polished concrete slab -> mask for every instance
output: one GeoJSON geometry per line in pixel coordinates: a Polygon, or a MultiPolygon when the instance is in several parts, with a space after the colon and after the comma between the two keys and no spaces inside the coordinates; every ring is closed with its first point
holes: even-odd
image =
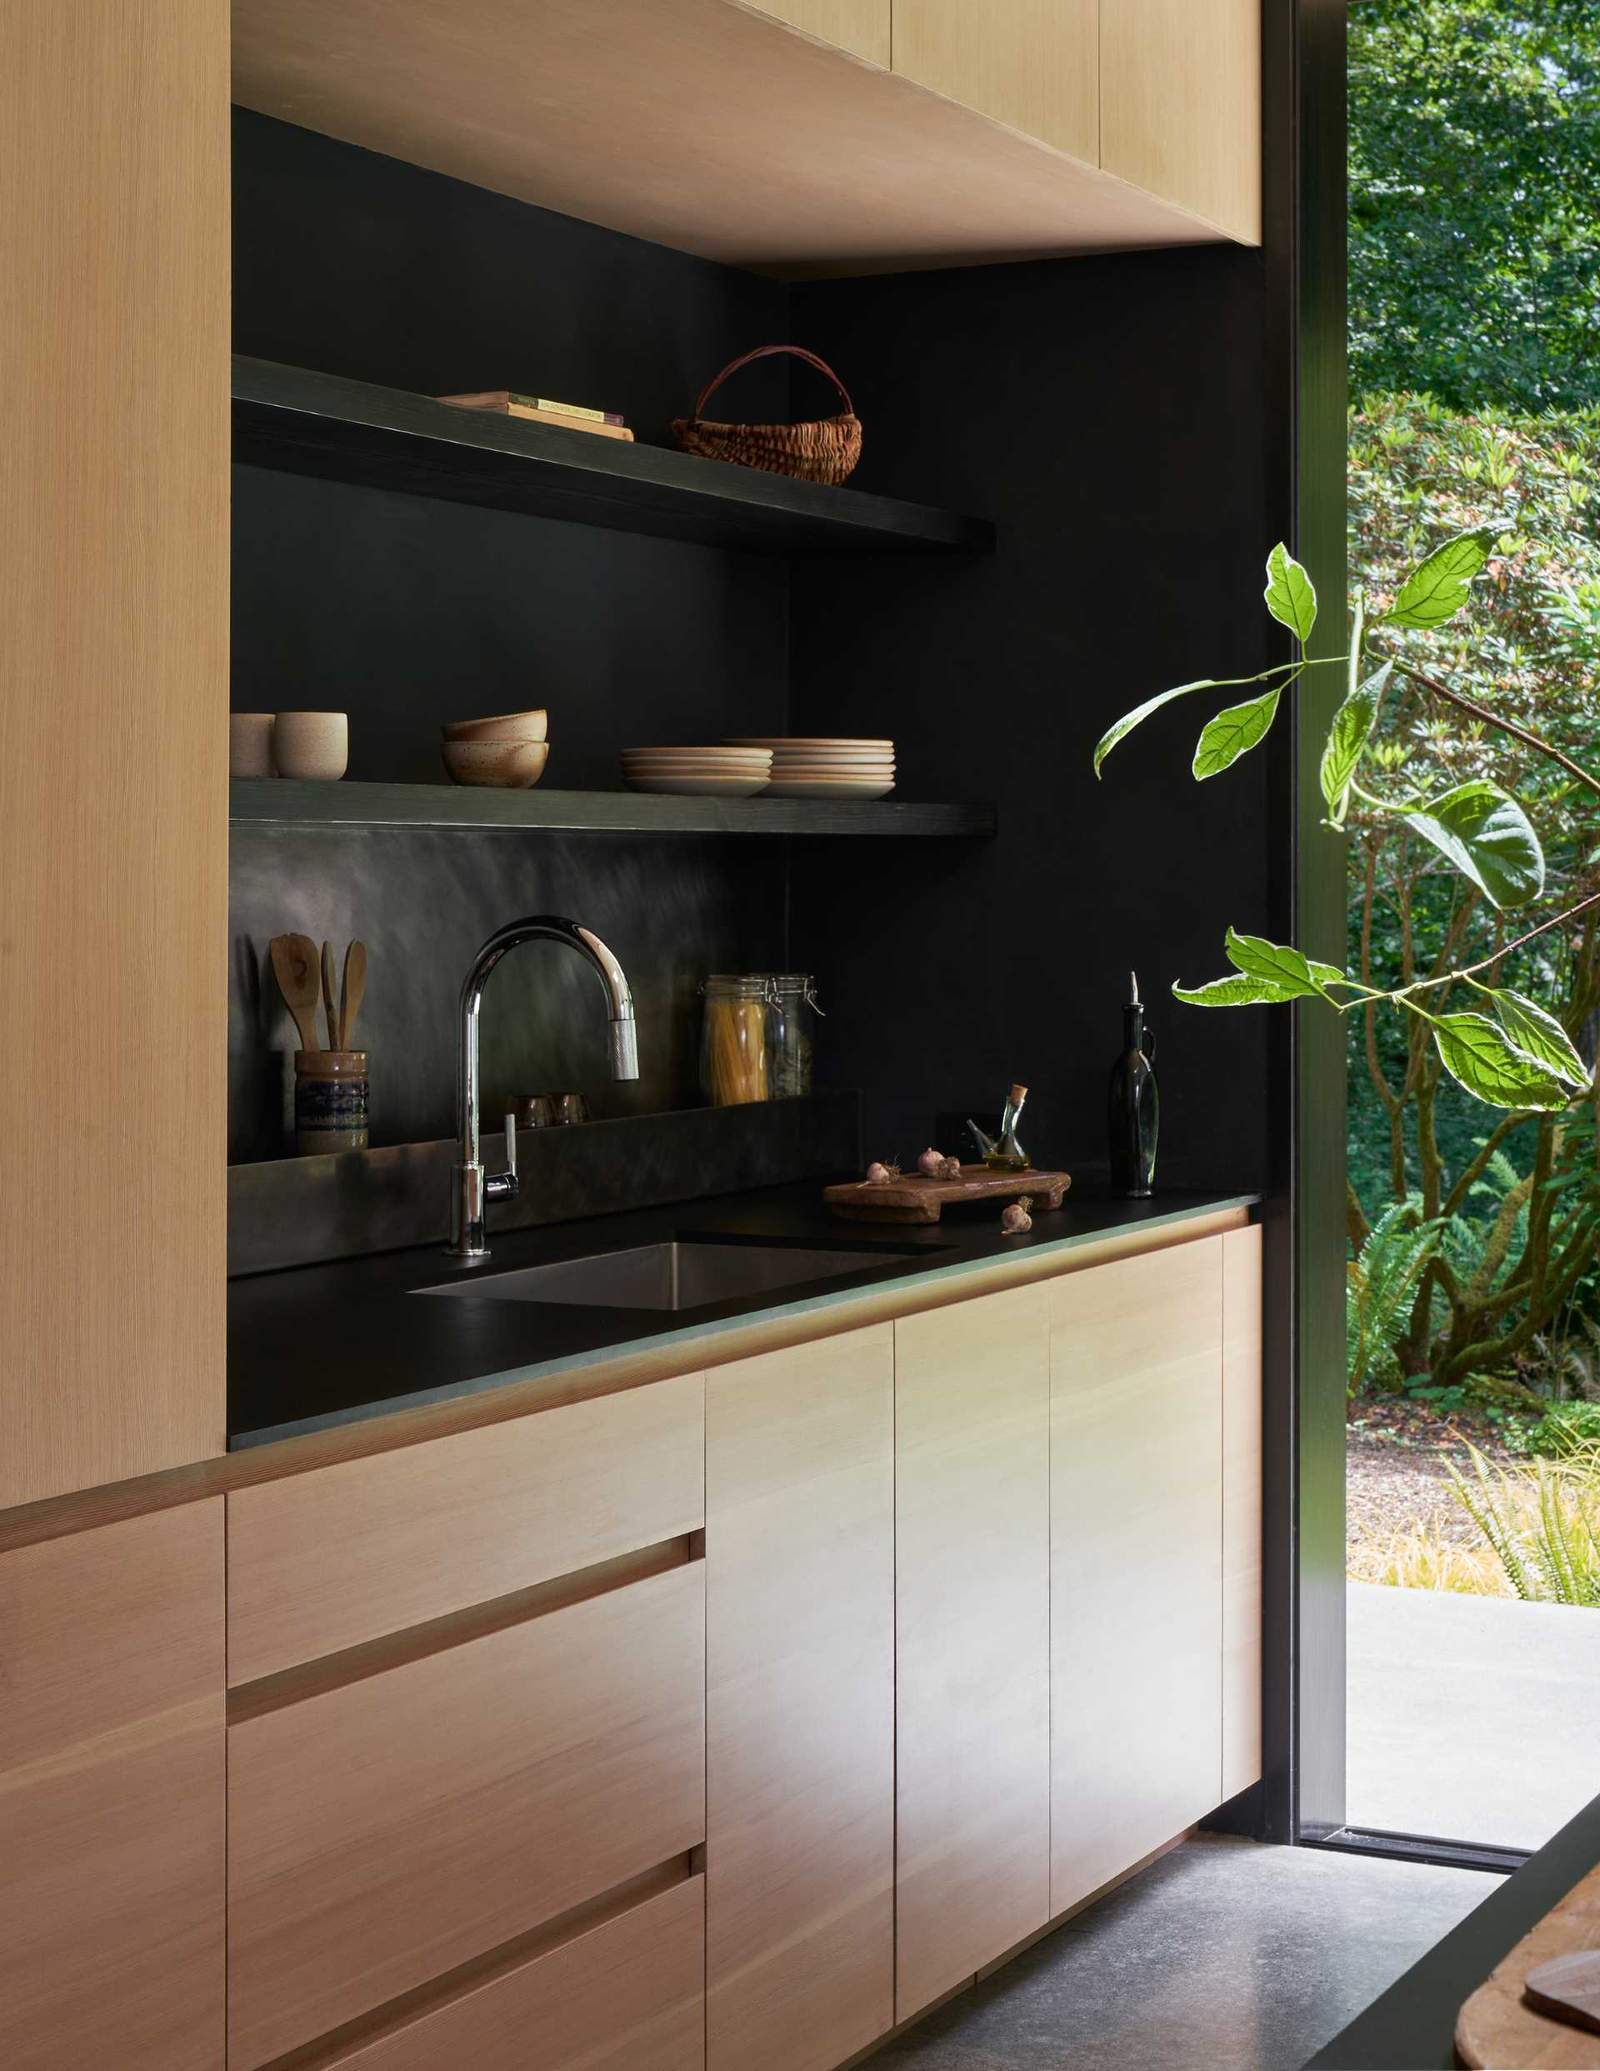
{"type": "Polygon", "coordinates": [[[977,1987],[952,2001],[870,2060],[894,2071],[1294,2071],[1497,1886],[1500,1879],[1474,1872],[1206,1836],[1185,1844],[977,1987]]]}
{"type": "Polygon", "coordinates": [[[1600,1757],[1593,1724],[1600,1683],[1600,1614],[1586,1608],[1353,1583],[1348,1586],[1347,1819],[1351,1825],[1529,1850],[1542,1845],[1600,1791],[1600,1757]]]}

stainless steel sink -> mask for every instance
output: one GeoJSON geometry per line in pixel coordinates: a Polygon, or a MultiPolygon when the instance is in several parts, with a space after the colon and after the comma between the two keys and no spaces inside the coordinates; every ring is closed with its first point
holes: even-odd
{"type": "Polygon", "coordinates": [[[726,1303],[806,1283],[838,1279],[876,1267],[913,1261],[919,1254],[681,1241],[656,1244],[498,1273],[475,1273],[423,1292],[432,1295],[618,1308],[683,1311],[726,1303]]]}

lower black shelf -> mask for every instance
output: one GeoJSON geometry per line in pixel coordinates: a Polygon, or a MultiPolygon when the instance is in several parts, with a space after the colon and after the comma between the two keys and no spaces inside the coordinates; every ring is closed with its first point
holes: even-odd
{"type": "Polygon", "coordinates": [[[524,830],[535,829],[698,834],[993,838],[998,828],[993,804],[763,798],[733,799],[682,797],[626,792],[493,789],[451,785],[237,780],[230,785],[230,816],[235,822],[310,827],[524,830]]]}

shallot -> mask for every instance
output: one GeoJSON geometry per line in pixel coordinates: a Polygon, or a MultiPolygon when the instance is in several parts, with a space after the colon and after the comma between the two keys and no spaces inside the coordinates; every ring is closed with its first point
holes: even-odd
{"type": "Polygon", "coordinates": [[[1008,1205],[1003,1211],[1001,1221],[1001,1234],[1010,1235],[1027,1233],[1032,1227],[1032,1219],[1029,1210],[1031,1206],[1031,1197],[1024,1196],[1008,1205]]]}

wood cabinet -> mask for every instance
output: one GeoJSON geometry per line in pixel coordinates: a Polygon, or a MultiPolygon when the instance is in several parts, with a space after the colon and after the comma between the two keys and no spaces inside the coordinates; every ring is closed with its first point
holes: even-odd
{"type": "Polygon", "coordinates": [[[1200,218],[1239,242],[1258,245],[1262,236],[1261,0],[1100,0],[1100,163],[1105,171],[1200,218]]]}
{"type": "Polygon", "coordinates": [[[704,1564],[696,1561],[232,1725],[229,1731],[229,2042],[231,2071],[247,2071],[510,1941],[541,1923],[695,1847],[704,1839],[704,1564]]]}
{"type": "Polygon", "coordinates": [[[755,11],[761,12],[879,66],[888,67],[891,56],[891,0],[774,0],[749,0],[755,11]]]}
{"type": "Polygon", "coordinates": [[[1115,0],[893,0],[893,68],[899,74],[1094,166],[1100,159],[1099,14],[1115,0]]]}
{"type": "Polygon", "coordinates": [[[906,2019],[1045,1923],[1050,1913],[1050,1817],[1049,1288],[1039,1284],[955,1304],[896,1322],[897,1891],[897,2019],[906,2019]]]}
{"type": "Polygon", "coordinates": [[[1220,1799],[1226,1801],[1262,1776],[1262,1684],[1263,1558],[1262,1535],[1263,1400],[1262,1388],[1263,1232],[1257,1225],[1222,1236],[1223,1363],[1222,1384],[1222,1767],[1220,1799]]]}
{"type": "Polygon", "coordinates": [[[221,2071],[224,2047],[224,1901],[223,1522],[220,1498],[8,1552],[0,1560],[0,2061],[11,2071],[221,2071]]]}
{"type": "Polygon", "coordinates": [[[887,2031],[894,2019],[894,1331],[887,1324],[714,1369],[707,1378],[707,2063],[711,2071],[830,2071],[887,2031]]]}
{"type": "Polygon", "coordinates": [[[8,291],[0,296],[0,361],[14,399],[0,487],[0,879],[5,889],[3,960],[14,1002],[0,1087],[0,1509],[220,1453],[224,1445],[229,389],[229,62],[227,9],[206,0],[123,8],[76,0],[10,0],[0,12],[0,180],[5,192],[8,291]],[[47,1146],[64,1134],[73,1144],[68,1170],[47,1146]]]}
{"type": "Polygon", "coordinates": [[[1061,1278],[1050,1295],[1052,1591],[1051,1911],[1069,1908],[1214,1809],[1221,1794],[1222,1502],[1222,1238],[1212,1238],[1061,1278]]]}

